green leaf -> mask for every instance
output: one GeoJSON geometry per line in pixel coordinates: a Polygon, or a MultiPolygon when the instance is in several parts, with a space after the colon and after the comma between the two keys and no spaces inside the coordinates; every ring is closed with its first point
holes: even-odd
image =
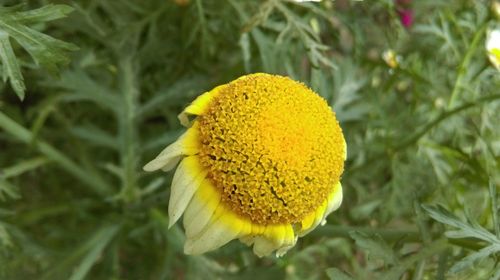
{"type": "Polygon", "coordinates": [[[26,86],[25,86],[23,77],[21,71],[20,67],[16,58],[14,52],[10,43],[8,34],[0,29],[0,60],[3,66],[3,75],[2,79],[5,81],[9,79],[11,85],[18,97],[22,100],[24,99],[26,86]]]}
{"type": "Polygon", "coordinates": [[[462,221],[452,213],[447,210],[441,206],[433,207],[434,206],[423,205],[423,207],[429,214],[432,218],[444,224],[461,229],[459,230],[446,232],[446,235],[451,238],[468,238],[466,237],[476,238],[491,243],[500,243],[500,240],[494,235],[490,232],[476,224],[471,225],[466,223],[462,221]]]}
{"type": "Polygon", "coordinates": [[[455,273],[461,272],[462,271],[467,268],[471,267],[476,261],[486,258],[498,252],[500,252],[500,244],[494,244],[479,250],[479,251],[468,256],[457,262],[450,268],[450,272],[455,273]]]}
{"type": "Polygon", "coordinates": [[[350,236],[355,240],[357,246],[367,251],[369,255],[369,258],[379,258],[383,260],[386,264],[393,265],[398,263],[398,259],[394,252],[389,246],[382,238],[379,234],[370,234],[358,231],[350,232],[350,236]]]}
{"type": "Polygon", "coordinates": [[[498,199],[497,194],[497,190],[492,178],[489,178],[489,190],[491,201],[492,218],[494,226],[495,233],[498,238],[500,239],[500,223],[498,215],[499,210],[497,202],[498,199]]]}
{"type": "Polygon", "coordinates": [[[62,100],[68,102],[75,102],[85,100],[94,102],[102,107],[110,110],[118,114],[122,109],[122,102],[117,96],[116,92],[99,83],[98,81],[94,80],[86,73],[82,71],[64,71],[58,81],[52,84],[52,86],[66,90],[72,93],[63,96],[62,100]]]}
{"type": "Polygon", "coordinates": [[[70,62],[67,52],[70,51],[74,51],[78,49],[75,45],[53,38],[23,25],[10,23],[2,25],[0,21],[0,28],[3,28],[7,32],[29,53],[36,63],[45,67],[54,74],[57,70],[57,64],[66,64],[70,62]]]}
{"type": "Polygon", "coordinates": [[[97,230],[89,239],[84,242],[71,253],[68,255],[60,262],[45,274],[41,279],[54,279],[55,275],[68,271],[72,271],[71,274],[70,280],[77,280],[84,279],[92,267],[98,260],[104,250],[117,234],[121,226],[119,225],[107,225],[97,230]],[[72,268],[78,260],[80,260],[79,264],[72,268]]]}
{"type": "Polygon", "coordinates": [[[251,66],[250,62],[251,58],[251,52],[250,39],[248,33],[243,33],[240,37],[238,44],[239,44],[242,53],[245,69],[246,72],[251,72],[251,66]]]}
{"type": "Polygon", "coordinates": [[[326,268],[326,273],[330,280],[353,280],[355,279],[351,277],[345,273],[340,270],[336,268],[328,268],[327,270],[326,268]]]}
{"type": "Polygon", "coordinates": [[[24,160],[14,165],[4,169],[0,175],[0,178],[6,179],[12,177],[18,176],[24,173],[32,170],[44,165],[50,161],[47,158],[43,157],[35,157],[35,158],[24,160]]]}
{"type": "Polygon", "coordinates": [[[119,230],[119,226],[115,225],[113,226],[108,226],[103,228],[96,233],[84,246],[88,251],[86,255],[71,275],[70,280],[79,280],[84,279],[87,274],[90,270],[93,265],[97,262],[104,249],[110,242],[119,230]]]}
{"type": "Polygon", "coordinates": [[[8,199],[8,198],[13,199],[18,199],[20,196],[17,191],[17,188],[13,185],[7,181],[0,178],[0,201],[8,199]]]}
{"type": "Polygon", "coordinates": [[[53,38],[27,26],[26,24],[35,24],[50,21],[64,17],[74,9],[65,5],[48,5],[41,8],[29,11],[19,11],[20,5],[13,8],[0,8],[0,57],[3,67],[3,80],[9,79],[12,87],[21,100],[24,98],[24,93],[26,89],[18,60],[11,45],[10,38],[14,39],[18,43],[26,50],[37,64],[44,67],[54,74],[57,71],[58,65],[69,63],[68,51],[73,51],[78,49],[75,45],[53,38]]]}
{"type": "Polygon", "coordinates": [[[0,248],[3,246],[7,247],[11,247],[13,245],[11,237],[4,226],[3,225],[3,224],[0,220],[0,248]]]}
{"type": "Polygon", "coordinates": [[[496,271],[495,270],[495,274],[489,279],[492,280],[499,280],[500,278],[500,267],[498,267],[496,271]]]}
{"type": "Polygon", "coordinates": [[[80,126],[70,128],[70,133],[81,139],[98,146],[106,147],[112,149],[116,149],[117,147],[116,145],[117,141],[115,137],[107,132],[95,126],[89,125],[85,126],[80,126]]]}
{"type": "Polygon", "coordinates": [[[44,22],[51,21],[66,17],[70,13],[74,10],[74,8],[66,5],[59,5],[50,4],[33,10],[27,11],[18,11],[18,12],[5,15],[1,15],[6,19],[16,21],[24,24],[44,22]]]}

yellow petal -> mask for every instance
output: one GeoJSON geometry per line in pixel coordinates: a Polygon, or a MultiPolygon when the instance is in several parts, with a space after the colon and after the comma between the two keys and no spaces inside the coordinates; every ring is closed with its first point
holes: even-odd
{"type": "Polygon", "coordinates": [[[214,188],[208,180],[209,179],[205,179],[201,184],[197,191],[194,195],[184,214],[183,220],[186,236],[188,239],[199,235],[208,224],[212,217],[220,202],[220,195],[210,188],[214,188]]]}
{"type": "Polygon", "coordinates": [[[165,148],[155,159],[151,161],[143,167],[144,170],[149,172],[154,171],[161,169],[164,171],[168,171],[174,168],[183,155],[195,155],[198,151],[197,141],[198,137],[197,121],[193,127],[189,129],[182,135],[173,143],[165,148]]]}
{"type": "Polygon", "coordinates": [[[261,234],[254,237],[253,240],[254,245],[253,250],[256,255],[260,257],[266,256],[270,254],[275,251],[277,256],[281,256],[287,252],[291,248],[295,245],[296,239],[292,227],[287,224],[285,225],[272,225],[266,226],[265,231],[261,234]]]}
{"type": "MultiPolygon", "coordinates": [[[[185,108],[181,114],[179,114],[178,118],[182,125],[188,127],[190,126],[189,116],[192,115],[197,116],[201,115],[205,113],[213,99],[219,94],[221,90],[228,86],[225,84],[216,87],[210,91],[206,92],[199,96],[189,105],[185,108]]],[[[232,82],[233,83],[238,80],[245,79],[249,76],[255,77],[261,75],[268,75],[264,73],[256,73],[249,75],[243,76],[239,78],[232,82]]]]}
{"type": "Polygon", "coordinates": [[[326,201],[312,213],[306,217],[303,221],[302,226],[299,232],[298,233],[299,237],[305,236],[306,235],[313,230],[322,222],[323,218],[327,205],[327,201],[326,201]],[[304,221],[308,222],[306,223],[308,224],[304,224],[304,221]]]}
{"type": "Polygon", "coordinates": [[[240,233],[241,228],[239,224],[228,224],[224,215],[227,210],[223,207],[219,207],[213,216],[209,224],[198,236],[192,237],[187,239],[184,246],[184,251],[186,254],[197,255],[219,248],[237,237],[240,233]]]}
{"type": "Polygon", "coordinates": [[[300,224],[300,228],[298,231],[299,236],[302,237],[310,232],[320,224],[323,225],[326,223],[326,217],[332,212],[336,210],[340,207],[343,197],[341,185],[339,181],[333,188],[332,191],[327,199],[318,209],[307,216],[302,220],[300,224]]]}
{"type": "Polygon", "coordinates": [[[342,186],[340,182],[334,187],[334,188],[328,199],[328,203],[325,212],[323,216],[322,225],[326,224],[326,219],[328,215],[339,208],[342,202],[343,197],[342,186]]]}
{"type": "Polygon", "coordinates": [[[287,253],[290,249],[294,247],[296,243],[298,238],[299,237],[295,235],[293,228],[291,226],[287,226],[284,241],[281,246],[276,252],[276,257],[280,257],[287,253]]]}
{"type": "MultiPolygon", "coordinates": [[[[174,169],[182,158],[182,156],[174,156],[164,162],[164,165],[159,168],[151,169],[146,169],[146,165],[144,168],[145,171],[154,171],[161,168],[162,170],[162,171],[166,172],[171,170],[174,169]]],[[[148,166],[148,168],[153,168],[150,166],[148,166]]]]}
{"type": "Polygon", "coordinates": [[[255,240],[255,236],[251,235],[246,235],[248,236],[243,236],[239,238],[240,242],[244,243],[245,245],[250,246],[253,244],[254,244],[255,240]]]}
{"type": "Polygon", "coordinates": [[[196,98],[193,102],[184,109],[182,113],[177,116],[179,120],[182,125],[188,127],[190,126],[189,115],[196,115],[194,116],[202,115],[206,111],[210,104],[213,99],[222,88],[227,85],[222,85],[215,88],[208,92],[204,93],[196,98]]]}
{"type": "Polygon", "coordinates": [[[270,240],[262,236],[256,236],[255,239],[253,248],[253,252],[259,257],[270,255],[276,248],[275,244],[270,240]]]}
{"type": "Polygon", "coordinates": [[[180,159],[182,155],[182,135],[178,140],[165,148],[155,159],[151,161],[143,167],[143,170],[150,172],[155,171],[159,169],[163,169],[167,171],[173,168],[177,164],[180,159]]]}
{"type": "Polygon", "coordinates": [[[343,138],[344,142],[343,140],[344,146],[344,152],[343,157],[344,161],[347,160],[347,145],[345,139],[346,138],[343,138]]]}
{"type": "Polygon", "coordinates": [[[168,207],[169,219],[169,227],[171,227],[181,216],[184,212],[188,204],[201,183],[205,179],[207,172],[202,169],[199,165],[199,158],[196,156],[190,156],[183,159],[180,164],[175,173],[172,181],[170,198],[168,207]]]}
{"type": "Polygon", "coordinates": [[[314,211],[308,215],[301,221],[300,226],[299,233],[304,231],[312,227],[314,222],[315,222],[316,216],[316,212],[314,211]]]}

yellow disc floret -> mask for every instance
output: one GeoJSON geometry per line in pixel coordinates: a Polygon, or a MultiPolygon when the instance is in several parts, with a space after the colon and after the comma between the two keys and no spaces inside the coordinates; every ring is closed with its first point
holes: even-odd
{"type": "Polygon", "coordinates": [[[342,173],[345,151],[345,145],[342,133],[334,114],[325,101],[306,86],[286,77],[264,74],[252,74],[215,89],[219,91],[210,104],[206,112],[199,117],[200,155],[202,166],[208,170],[208,177],[221,194],[222,202],[241,216],[261,225],[299,222],[325,202],[334,185],[339,181],[342,173]]]}

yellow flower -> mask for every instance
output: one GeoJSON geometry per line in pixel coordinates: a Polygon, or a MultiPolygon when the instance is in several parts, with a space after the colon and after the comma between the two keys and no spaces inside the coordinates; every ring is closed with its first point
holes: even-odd
{"type": "Polygon", "coordinates": [[[486,43],[486,49],[488,53],[488,57],[493,66],[499,70],[500,70],[500,29],[496,29],[488,32],[486,43]]]}
{"type": "Polygon", "coordinates": [[[397,68],[399,65],[400,58],[396,53],[394,50],[390,49],[383,52],[382,57],[383,59],[390,68],[397,68]]]}
{"type": "Polygon", "coordinates": [[[161,170],[168,171],[181,161],[173,177],[168,211],[170,227],[184,214],[183,221],[186,234],[185,254],[201,254],[220,247],[236,238],[251,247],[258,256],[268,255],[275,251],[277,256],[281,256],[296,244],[297,238],[305,235],[326,219],[327,215],[339,207],[342,200],[342,189],[340,179],[346,157],[346,144],[340,127],[334,114],[325,101],[304,85],[285,77],[259,73],[245,76],[214,89],[200,96],[179,115],[180,122],[189,128],[179,139],[164,150],[152,161],[143,168],[147,171],[161,170]]]}

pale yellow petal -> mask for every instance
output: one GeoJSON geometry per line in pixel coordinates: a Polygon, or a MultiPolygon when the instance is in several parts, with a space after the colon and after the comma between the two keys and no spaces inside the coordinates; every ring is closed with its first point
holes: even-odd
{"type": "Polygon", "coordinates": [[[255,254],[260,257],[266,256],[271,254],[276,251],[276,255],[280,256],[284,255],[287,251],[295,245],[296,239],[294,232],[291,225],[286,224],[284,225],[272,225],[266,226],[263,233],[255,236],[253,236],[253,240],[249,238],[245,241],[253,241],[254,245],[253,249],[255,254]]]}
{"type": "Polygon", "coordinates": [[[203,230],[208,224],[212,217],[220,202],[220,195],[209,188],[214,188],[206,178],[201,184],[197,191],[194,195],[184,214],[183,220],[186,236],[188,238],[194,237],[200,234],[203,230]]]}
{"type": "Polygon", "coordinates": [[[281,246],[276,252],[276,257],[280,257],[287,253],[290,249],[294,247],[296,243],[298,238],[299,237],[295,235],[293,228],[291,226],[287,226],[285,230],[285,237],[283,242],[281,246]]]}
{"type": "Polygon", "coordinates": [[[262,236],[256,236],[254,242],[253,251],[258,257],[262,257],[270,255],[276,248],[275,244],[270,240],[262,236]]]}
{"type": "Polygon", "coordinates": [[[223,205],[219,205],[210,222],[199,235],[187,239],[184,248],[184,252],[187,254],[198,255],[219,248],[240,235],[241,229],[241,222],[237,219],[233,219],[232,215],[223,205]]]}
{"type": "Polygon", "coordinates": [[[182,135],[177,141],[168,146],[154,159],[148,163],[143,167],[144,170],[149,172],[158,170],[159,169],[165,169],[170,168],[169,170],[173,168],[177,164],[180,159],[182,155],[183,148],[182,147],[182,135]]]}
{"type": "Polygon", "coordinates": [[[342,186],[340,182],[334,187],[334,188],[328,199],[328,203],[323,218],[322,225],[326,224],[326,219],[328,215],[339,208],[342,202],[343,196],[342,186]]]}
{"type": "MultiPolygon", "coordinates": [[[[164,165],[161,168],[162,171],[167,172],[175,168],[179,162],[182,158],[182,154],[181,156],[175,156],[170,158],[169,160],[165,161],[164,165]]],[[[144,168],[145,171],[154,171],[158,169],[159,168],[152,170],[146,170],[146,165],[144,168]]]]}
{"type": "Polygon", "coordinates": [[[298,233],[299,237],[305,236],[306,235],[313,230],[322,222],[324,214],[326,210],[327,205],[327,201],[325,201],[321,206],[317,208],[315,212],[306,217],[308,224],[304,225],[304,223],[298,233]],[[312,222],[311,224],[311,220],[312,218],[312,222]]]}
{"type": "Polygon", "coordinates": [[[172,181],[170,198],[168,207],[169,219],[169,227],[176,223],[184,212],[188,204],[201,183],[205,179],[207,172],[202,169],[199,165],[199,158],[196,156],[190,156],[183,159],[180,164],[175,173],[172,181]]]}
{"type": "Polygon", "coordinates": [[[255,236],[249,235],[245,236],[243,236],[239,238],[240,241],[245,244],[245,245],[250,246],[255,242],[255,236]]]}
{"type": "Polygon", "coordinates": [[[165,148],[156,158],[144,166],[143,169],[146,171],[155,171],[161,169],[164,171],[168,171],[174,168],[183,155],[192,155],[197,153],[198,151],[197,141],[198,137],[198,131],[197,126],[193,126],[193,127],[189,129],[182,135],[173,143],[165,148]]]}

